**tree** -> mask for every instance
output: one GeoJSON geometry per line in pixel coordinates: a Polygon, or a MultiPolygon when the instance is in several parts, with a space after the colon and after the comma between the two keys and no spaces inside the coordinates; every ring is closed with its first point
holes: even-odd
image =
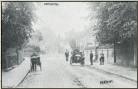
{"type": "Polygon", "coordinates": [[[69,43],[70,47],[73,49],[77,48],[76,47],[76,40],[75,39],[71,39],[69,43]]]}
{"type": "Polygon", "coordinates": [[[38,52],[38,54],[41,50],[39,46],[33,45],[27,45],[26,48],[31,49],[33,49],[32,52],[38,52]]]}
{"type": "Polygon", "coordinates": [[[99,42],[103,44],[114,44],[114,62],[116,62],[116,50],[115,52],[116,47],[116,43],[119,42],[122,44],[131,43],[133,43],[137,41],[137,2],[101,2],[99,3],[95,3],[91,6],[89,7],[95,7],[96,15],[98,22],[96,26],[95,25],[95,30],[97,30],[96,37],[99,42]]]}
{"type": "Polygon", "coordinates": [[[36,30],[35,33],[38,33],[39,37],[39,42],[42,41],[43,41],[43,37],[42,32],[41,32],[38,30],[36,30]]]}
{"type": "Polygon", "coordinates": [[[30,32],[31,33],[33,31],[32,26],[32,22],[35,22],[36,20],[36,16],[34,12],[34,7],[33,3],[29,2],[2,2],[2,44],[3,48],[8,49],[6,48],[15,47],[19,47],[21,48],[31,36],[30,32]]]}
{"type": "Polygon", "coordinates": [[[95,12],[97,16],[96,17],[98,21],[97,25],[94,27],[96,27],[95,30],[97,30],[96,36],[97,36],[98,41],[104,44],[114,44],[114,42],[122,42],[120,43],[127,42],[133,42],[137,37],[137,3],[135,2],[101,2],[97,2],[90,6],[91,7],[93,6],[95,8],[95,12]]]}

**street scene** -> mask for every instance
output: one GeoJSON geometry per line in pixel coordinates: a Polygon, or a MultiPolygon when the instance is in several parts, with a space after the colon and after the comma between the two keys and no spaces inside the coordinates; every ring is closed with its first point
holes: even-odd
{"type": "Polygon", "coordinates": [[[2,55],[1,70],[2,74],[2,78],[1,82],[2,88],[137,88],[137,2],[2,2],[2,55]]]}

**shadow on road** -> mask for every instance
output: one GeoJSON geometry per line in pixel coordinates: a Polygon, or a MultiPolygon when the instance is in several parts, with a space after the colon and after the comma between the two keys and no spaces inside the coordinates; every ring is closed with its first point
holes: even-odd
{"type": "Polygon", "coordinates": [[[72,64],[71,66],[81,67],[85,67],[85,65],[74,65],[72,64]]]}

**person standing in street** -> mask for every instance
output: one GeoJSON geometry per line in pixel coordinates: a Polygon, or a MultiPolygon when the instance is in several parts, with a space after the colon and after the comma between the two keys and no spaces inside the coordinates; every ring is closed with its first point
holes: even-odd
{"type": "Polygon", "coordinates": [[[100,61],[100,65],[104,65],[104,55],[105,54],[101,53],[100,61]]]}
{"type": "Polygon", "coordinates": [[[66,61],[68,61],[69,53],[66,49],[65,55],[66,57],[66,61]]]}
{"type": "Polygon", "coordinates": [[[93,64],[93,54],[91,50],[90,57],[90,62],[92,66],[93,64]]]}
{"type": "Polygon", "coordinates": [[[84,64],[85,55],[83,50],[82,55],[82,63],[84,64]]]}

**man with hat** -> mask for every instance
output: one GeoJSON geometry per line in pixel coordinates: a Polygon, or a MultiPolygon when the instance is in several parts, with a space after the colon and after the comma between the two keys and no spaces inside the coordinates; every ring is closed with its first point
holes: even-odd
{"type": "Polygon", "coordinates": [[[93,54],[91,50],[90,57],[90,62],[92,66],[93,64],[93,54]]]}
{"type": "Polygon", "coordinates": [[[34,59],[34,58],[38,57],[37,56],[34,52],[32,56],[31,54],[31,61],[32,65],[31,68],[31,72],[33,70],[34,71],[35,70],[36,72],[36,63],[34,59]]]}

